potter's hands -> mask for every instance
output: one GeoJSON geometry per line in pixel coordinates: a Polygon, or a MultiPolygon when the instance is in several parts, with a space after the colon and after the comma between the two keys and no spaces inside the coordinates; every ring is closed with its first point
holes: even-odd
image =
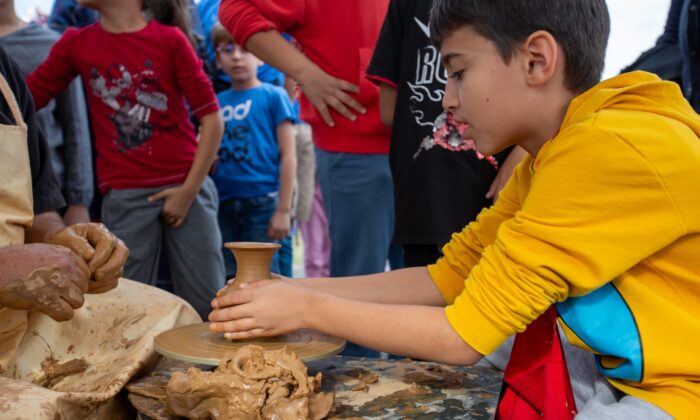
{"type": "Polygon", "coordinates": [[[168,188],[148,197],[148,202],[163,201],[163,207],[161,211],[161,217],[164,222],[170,225],[174,228],[179,228],[184,222],[191,206],[196,196],[196,192],[181,185],[176,187],[168,188]]]}
{"type": "Polygon", "coordinates": [[[227,339],[246,339],[258,337],[275,336],[288,333],[299,329],[309,327],[307,321],[309,308],[313,307],[312,301],[316,293],[307,288],[295,285],[292,281],[265,280],[258,282],[244,284],[241,289],[229,294],[218,297],[212,303],[214,310],[209,316],[211,323],[210,328],[212,332],[224,332],[227,339]]]}
{"type": "Polygon", "coordinates": [[[124,265],[128,257],[129,252],[124,243],[108,230],[104,225],[96,223],[86,223],[69,226],[51,237],[47,242],[56,245],[61,245],[71,250],[88,263],[91,280],[88,284],[88,293],[102,293],[115,288],[118,284],[118,279],[123,275],[124,265]]]}
{"type": "Polygon", "coordinates": [[[268,229],[268,237],[273,240],[282,240],[286,238],[289,234],[291,227],[291,217],[289,211],[283,211],[277,210],[273,215],[269,222],[268,229]]]}
{"type": "Polygon", "coordinates": [[[82,306],[84,299],[83,295],[88,291],[88,281],[90,277],[90,270],[85,261],[66,247],[46,244],[30,244],[0,248],[0,306],[16,309],[42,312],[59,322],[73,318],[74,310],[82,306]]]}
{"type": "Polygon", "coordinates": [[[328,74],[315,65],[310,65],[299,75],[298,80],[301,90],[318,111],[325,123],[332,127],[335,125],[333,120],[330,115],[329,107],[334,109],[346,118],[354,122],[357,117],[348,107],[360,113],[365,113],[367,109],[345,92],[359,93],[359,87],[344,80],[338,79],[328,74]]]}

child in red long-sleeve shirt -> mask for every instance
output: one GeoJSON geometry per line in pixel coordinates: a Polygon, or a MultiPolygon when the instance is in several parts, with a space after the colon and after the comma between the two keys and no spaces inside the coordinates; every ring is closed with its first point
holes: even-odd
{"type": "Polygon", "coordinates": [[[86,88],[90,118],[95,137],[97,175],[100,190],[104,195],[102,218],[105,224],[128,245],[132,253],[125,267],[125,276],[151,284],[155,284],[161,243],[165,244],[176,294],[188,300],[202,316],[208,313],[211,299],[223,284],[224,276],[220,236],[217,224],[218,197],[213,182],[206,176],[215,158],[223,131],[222,122],[214,92],[186,35],[187,12],[182,2],[171,0],[86,0],[78,2],[100,12],[100,22],[84,28],[68,30],[52,49],[48,58],[27,80],[39,109],[64,89],[73,78],[80,75],[86,88]],[[201,121],[201,129],[198,141],[185,104],[185,97],[193,115],[201,121]],[[142,12],[150,13],[154,18],[148,20],[142,12]],[[179,25],[183,30],[166,24],[179,25]]]}

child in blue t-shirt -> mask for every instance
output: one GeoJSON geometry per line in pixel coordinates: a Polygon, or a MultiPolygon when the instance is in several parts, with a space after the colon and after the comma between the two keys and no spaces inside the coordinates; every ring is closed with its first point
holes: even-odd
{"type": "MultiPolygon", "coordinates": [[[[235,241],[278,242],[288,237],[290,230],[292,197],[296,166],[292,108],[288,95],[282,88],[263,83],[258,79],[256,73],[261,61],[234,42],[230,34],[220,25],[216,25],[212,32],[212,42],[216,49],[216,65],[231,78],[231,88],[217,95],[225,124],[225,131],[218,155],[219,159],[213,174],[220,198],[219,222],[224,242],[235,241]]],[[[228,276],[235,276],[235,261],[229,251],[224,251],[224,257],[228,276]]],[[[276,255],[271,264],[271,271],[279,273],[279,262],[276,255]]]]}

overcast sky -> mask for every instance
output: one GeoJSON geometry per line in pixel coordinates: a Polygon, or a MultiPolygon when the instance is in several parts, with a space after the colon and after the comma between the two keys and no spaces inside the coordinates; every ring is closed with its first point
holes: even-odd
{"type": "MultiPolygon", "coordinates": [[[[607,53],[606,67],[604,76],[607,78],[616,74],[625,66],[633,61],[643,51],[651,47],[663,29],[670,0],[608,0],[612,23],[611,37],[607,53]]],[[[52,0],[15,0],[16,9],[21,16],[27,17],[32,15],[35,7],[47,12],[51,9],[52,0]]]]}

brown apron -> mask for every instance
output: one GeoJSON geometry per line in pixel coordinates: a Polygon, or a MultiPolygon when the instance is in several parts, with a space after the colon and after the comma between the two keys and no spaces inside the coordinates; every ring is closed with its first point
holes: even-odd
{"type": "MultiPolygon", "coordinates": [[[[179,326],[202,321],[190,305],[175,296],[155,288],[121,278],[119,287],[105,294],[86,296],[85,304],[70,321],[59,323],[40,313],[0,308],[0,418],[5,419],[84,419],[128,418],[122,400],[114,398],[132,377],[157,362],[158,357],[153,348],[153,337],[163,331],[179,326]],[[75,361],[86,368],[81,372],[65,376],[47,377],[42,361],[58,364],[75,361]],[[35,385],[41,382],[47,387],[35,385]]],[[[30,166],[28,157],[27,132],[15,99],[4,78],[0,73],[0,88],[12,111],[17,126],[0,126],[0,246],[18,245],[24,243],[24,232],[33,219],[30,166]]]]}

